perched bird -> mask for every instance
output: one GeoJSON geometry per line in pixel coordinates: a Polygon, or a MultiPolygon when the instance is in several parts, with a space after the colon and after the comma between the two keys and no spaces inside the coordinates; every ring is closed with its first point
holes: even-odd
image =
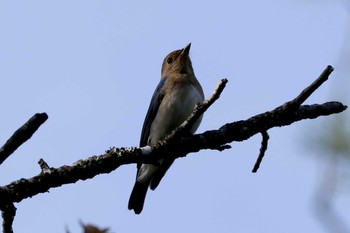
{"type": "MultiPolygon", "coordinates": [[[[192,112],[196,103],[204,101],[204,94],[201,86],[195,76],[191,61],[189,55],[191,44],[188,44],[185,48],[171,52],[170,54],[166,56],[163,62],[161,72],[161,79],[152,97],[148,111],[146,115],[142,130],[140,142],[140,147],[155,145],[158,141],[163,139],[173,130],[184,122],[192,112]]],[[[166,155],[155,164],[138,164],[137,167],[136,181],[131,194],[128,205],[129,210],[133,209],[136,214],[140,214],[142,210],[148,187],[153,190],[157,187],[166,172],[174,161],[172,158],[167,158],[166,155]]],[[[188,133],[193,134],[198,128],[202,118],[201,116],[188,133]]]]}

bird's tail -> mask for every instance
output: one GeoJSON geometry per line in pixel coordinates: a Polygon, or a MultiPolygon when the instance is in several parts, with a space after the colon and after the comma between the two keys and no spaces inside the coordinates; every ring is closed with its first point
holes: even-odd
{"type": "Polygon", "coordinates": [[[129,199],[128,208],[130,210],[134,209],[135,214],[140,214],[143,208],[144,203],[147,192],[148,186],[149,186],[149,182],[142,183],[136,181],[129,199]]]}

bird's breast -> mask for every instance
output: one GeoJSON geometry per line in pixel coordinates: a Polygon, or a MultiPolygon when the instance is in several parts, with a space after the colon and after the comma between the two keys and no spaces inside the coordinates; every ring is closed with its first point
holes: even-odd
{"type": "MultiPolygon", "coordinates": [[[[205,99],[200,92],[192,85],[184,86],[174,87],[171,92],[168,92],[164,97],[160,106],[157,114],[153,122],[151,127],[150,136],[149,140],[151,144],[157,143],[158,141],[162,139],[166,136],[174,129],[184,122],[192,112],[196,103],[201,102],[205,99]]],[[[201,117],[194,125],[189,133],[194,133],[197,129],[200,123],[201,117]]]]}

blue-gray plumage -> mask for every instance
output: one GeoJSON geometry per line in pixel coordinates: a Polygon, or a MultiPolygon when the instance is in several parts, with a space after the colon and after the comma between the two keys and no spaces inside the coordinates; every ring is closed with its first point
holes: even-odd
{"type": "MultiPolygon", "coordinates": [[[[189,54],[191,43],[183,49],[174,51],[165,58],[162,65],[161,79],[154,93],[143,125],[140,143],[140,147],[147,146],[152,146],[165,137],[174,129],[184,122],[192,112],[196,103],[204,101],[204,94],[201,86],[195,76],[189,54]]],[[[138,214],[142,211],[148,187],[154,190],[158,185],[164,175],[175,159],[168,158],[165,156],[159,160],[157,165],[153,164],[138,164],[137,169],[136,181],[129,200],[128,208],[138,214]]],[[[188,133],[193,134],[197,129],[201,121],[201,116],[188,133]]]]}

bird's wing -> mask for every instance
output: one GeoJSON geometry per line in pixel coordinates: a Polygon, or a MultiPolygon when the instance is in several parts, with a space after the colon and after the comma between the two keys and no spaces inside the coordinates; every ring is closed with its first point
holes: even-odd
{"type": "Polygon", "coordinates": [[[150,132],[151,126],[157,114],[160,105],[164,97],[164,94],[162,93],[162,89],[167,79],[166,77],[162,78],[155,90],[151,100],[149,108],[147,113],[145,119],[142,130],[140,141],[140,147],[146,146],[150,132]]]}

